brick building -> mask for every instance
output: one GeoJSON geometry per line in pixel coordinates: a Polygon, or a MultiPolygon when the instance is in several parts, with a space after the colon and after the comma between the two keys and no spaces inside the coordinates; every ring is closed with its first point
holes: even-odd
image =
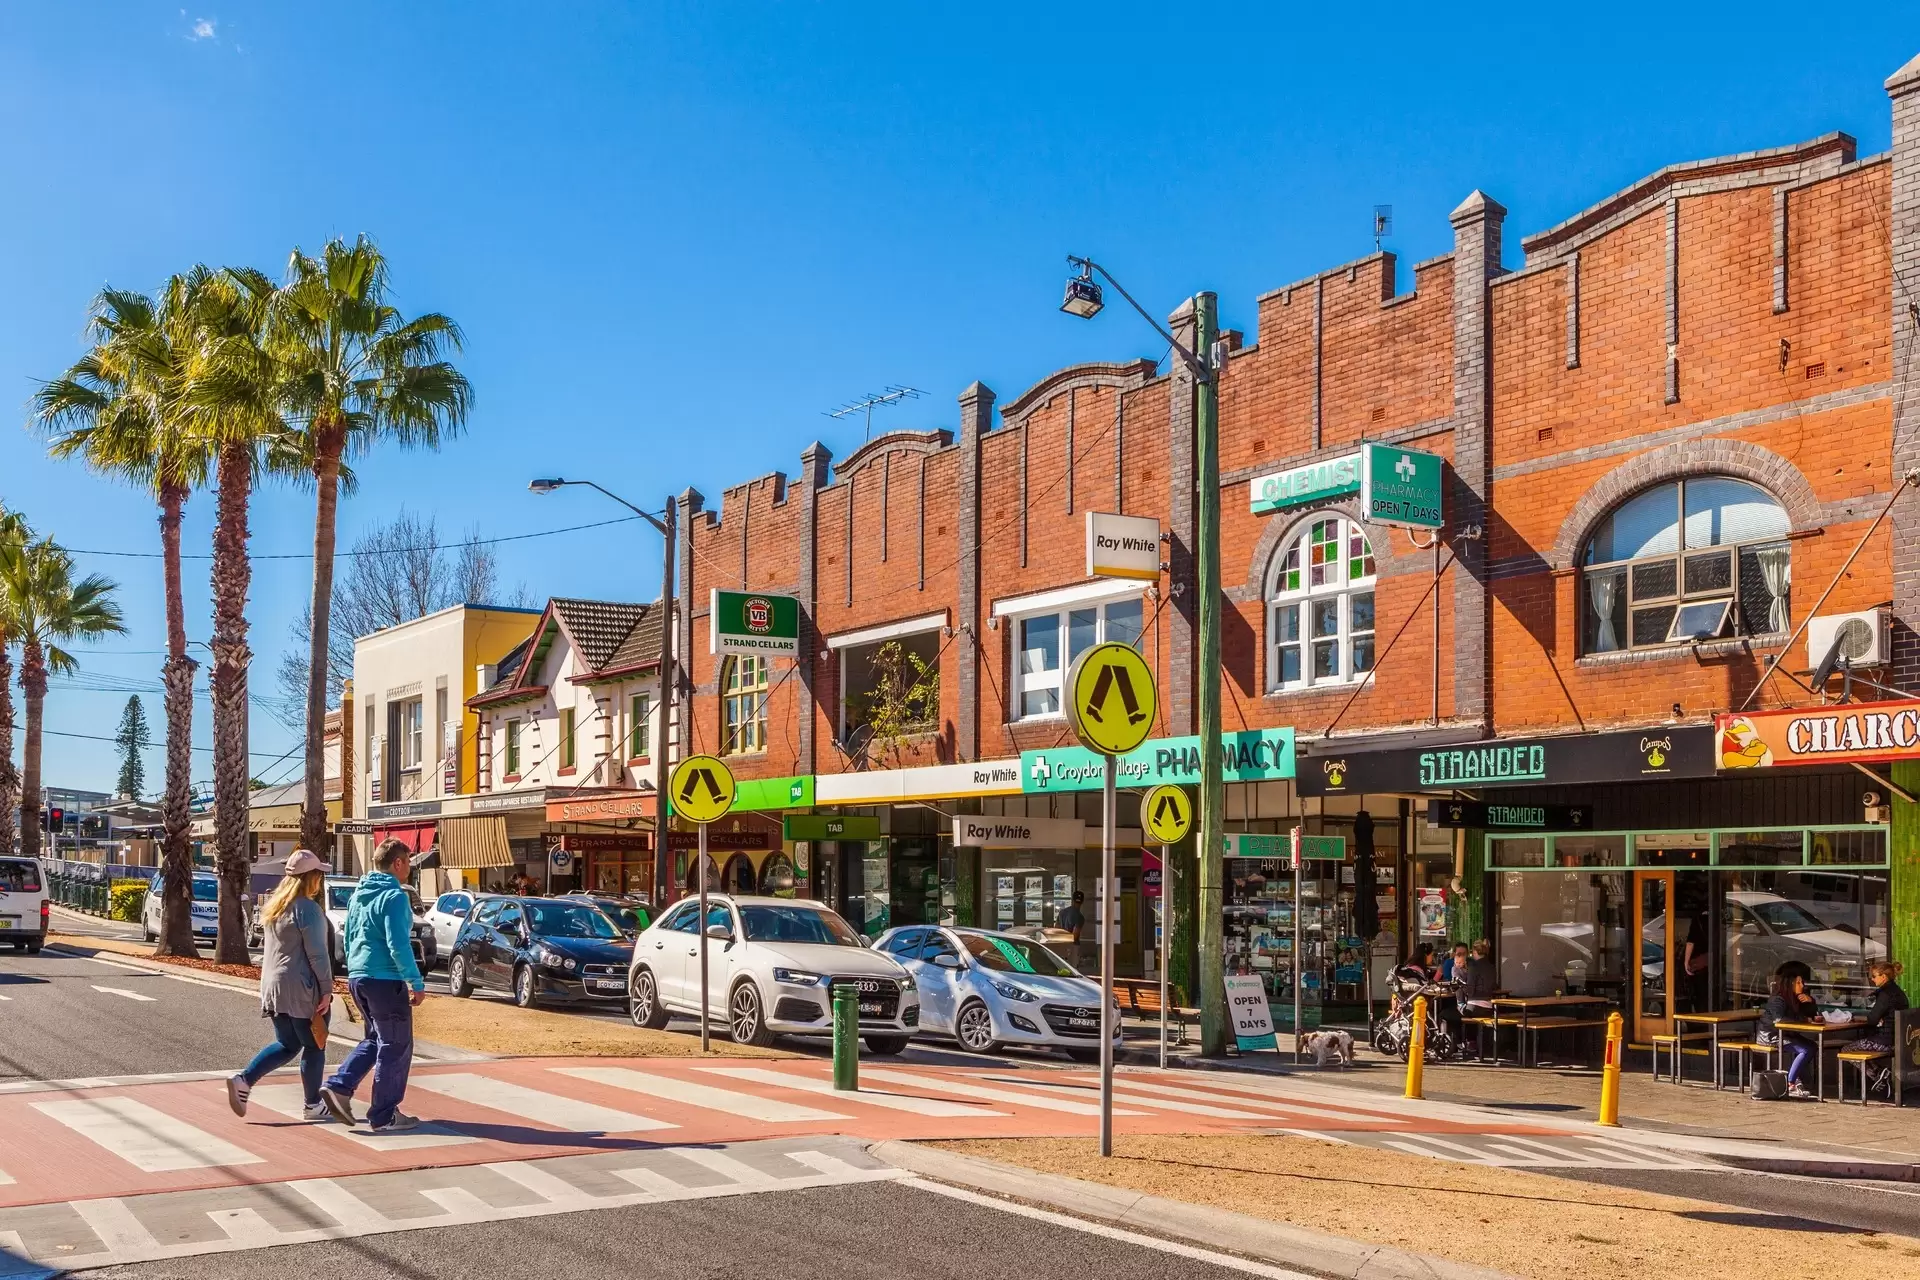
{"type": "MultiPolygon", "coordinates": [[[[1859,612],[1886,639],[1856,670],[1886,700],[1920,684],[1920,496],[1906,490],[1920,457],[1913,346],[1920,319],[1920,58],[1886,82],[1895,122],[1891,152],[1862,158],[1847,135],[1670,166],[1509,247],[1501,204],[1476,190],[1452,213],[1453,252],[1403,269],[1388,252],[1333,267],[1259,296],[1256,343],[1229,332],[1220,380],[1224,727],[1235,734],[1293,732],[1294,759],[1229,786],[1230,826],[1249,835],[1303,827],[1371,844],[1382,933],[1362,944],[1363,866],[1326,866],[1308,894],[1323,910],[1304,954],[1317,999],[1352,1004],[1387,964],[1422,939],[1492,935],[1506,987],[1529,992],[1572,982],[1623,998],[1642,1035],[1696,1004],[1746,999],[1778,959],[1807,959],[1833,1003],[1857,1000],[1867,959],[1920,948],[1888,923],[1920,900],[1911,802],[1865,806],[1920,779],[1920,768],[1885,756],[1874,779],[1845,764],[1722,777],[1714,715],[1810,704],[1807,622],[1859,612]],[[1365,522],[1343,467],[1364,441],[1435,453],[1447,461],[1446,527],[1435,540],[1365,522]],[[1427,803],[1441,797],[1538,810],[1539,830],[1429,825],[1427,803]]],[[[955,848],[950,815],[978,811],[1090,822],[1097,841],[1096,793],[1036,789],[1032,757],[1072,741],[1057,708],[1061,674],[1079,646],[1108,637],[1138,642],[1160,678],[1157,739],[1196,732],[1194,383],[1184,366],[1140,361],[1068,366],[1004,402],[978,381],[963,391],[950,429],[882,434],[839,461],[813,443],[798,467],[680,502],[678,632],[692,709],[673,726],[676,750],[725,753],[770,808],[807,808],[863,819],[859,841],[786,841],[803,885],[869,928],[932,919],[1051,928],[1098,863],[1084,848],[955,848]],[[804,615],[799,659],[714,659],[702,632],[714,588],[798,595],[804,615]],[[1157,584],[1087,578],[1083,553],[1089,510],[1156,517],[1167,567],[1157,584]],[[937,669],[937,714],[880,742],[865,731],[875,655],[890,646],[937,669]]],[[[1230,857],[1228,949],[1280,989],[1293,969],[1279,909],[1288,872],[1262,860],[1230,857]]],[[[1122,967],[1151,968],[1159,866],[1131,831],[1123,863],[1122,967]]],[[[1190,343],[1191,303],[1167,320],[1190,343]]]]}

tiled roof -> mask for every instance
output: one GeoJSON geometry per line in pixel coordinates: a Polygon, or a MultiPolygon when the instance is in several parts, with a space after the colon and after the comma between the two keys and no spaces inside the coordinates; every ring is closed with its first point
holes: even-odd
{"type": "Polygon", "coordinates": [[[620,645],[605,662],[597,665],[595,671],[623,671],[635,668],[657,665],[661,651],[664,613],[657,602],[641,607],[642,615],[620,645]]]}
{"type": "Polygon", "coordinates": [[[496,664],[496,676],[494,682],[480,693],[484,694],[500,690],[513,684],[533,645],[534,636],[530,635],[517,645],[496,664]]]}
{"type": "Polygon", "coordinates": [[[579,655],[583,666],[590,670],[602,669],[636,629],[647,611],[646,606],[612,602],[554,598],[551,602],[553,613],[565,628],[579,655]]]}

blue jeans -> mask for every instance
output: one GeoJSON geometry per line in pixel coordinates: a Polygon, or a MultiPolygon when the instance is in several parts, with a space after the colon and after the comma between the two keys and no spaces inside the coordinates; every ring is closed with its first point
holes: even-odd
{"type": "Polygon", "coordinates": [[[272,1020],[277,1041],[260,1050],[241,1074],[250,1085],[258,1084],[262,1078],[292,1061],[297,1056],[301,1058],[300,1070],[305,1102],[310,1105],[320,1101],[319,1093],[325,1068],[325,1052],[313,1036],[310,1019],[274,1014],[272,1020]]]}
{"type": "Polygon", "coordinates": [[[1800,1083],[1803,1068],[1815,1047],[1815,1042],[1791,1031],[1780,1035],[1780,1050],[1789,1082],[1800,1083]]]}
{"type": "Polygon", "coordinates": [[[326,1086],[350,1097],[371,1069],[373,1076],[372,1100],[366,1121],[377,1129],[391,1121],[404,1095],[408,1078],[413,1044],[411,994],[408,984],[399,979],[350,978],[348,991],[365,1018],[366,1034],[328,1079],[326,1086]]]}

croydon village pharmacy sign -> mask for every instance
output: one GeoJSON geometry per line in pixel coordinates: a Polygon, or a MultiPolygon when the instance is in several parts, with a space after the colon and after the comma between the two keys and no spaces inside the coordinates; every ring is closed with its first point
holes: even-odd
{"type": "MultiPolygon", "coordinates": [[[[1195,784],[1201,779],[1201,739],[1197,736],[1151,739],[1116,761],[1116,786],[1142,789],[1162,783],[1195,784]]],[[[1285,779],[1294,777],[1294,739],[1291,727],[1222,734],[1223,776],[1228,782],[1285,779]]],[[[1075,745],[1023,752],[1021,759],[1021,789],[1025,793],[1096,790],[1103,786],[1104,757],[1075,745]]]]}

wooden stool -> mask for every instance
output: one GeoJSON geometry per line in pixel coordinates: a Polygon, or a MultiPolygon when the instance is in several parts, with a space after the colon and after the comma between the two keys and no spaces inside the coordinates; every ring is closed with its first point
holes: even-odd
{"type": "Polygon", "coordinates": [[[1842,1051],[1836,1055],[1839,1065],[1839,1101],[1847,1101],[1846,1080],[1846,1070],[1849,1064],[1857,1067],[1860,1080],[1860,1103],[1864,1106],[1868,1101],[1868,1071],[1870,1064],[1883,1061],[1891,1062],[1893,1055],[1891,1050],[1870,1050],[1853,1049],[1842,1051]]]}

